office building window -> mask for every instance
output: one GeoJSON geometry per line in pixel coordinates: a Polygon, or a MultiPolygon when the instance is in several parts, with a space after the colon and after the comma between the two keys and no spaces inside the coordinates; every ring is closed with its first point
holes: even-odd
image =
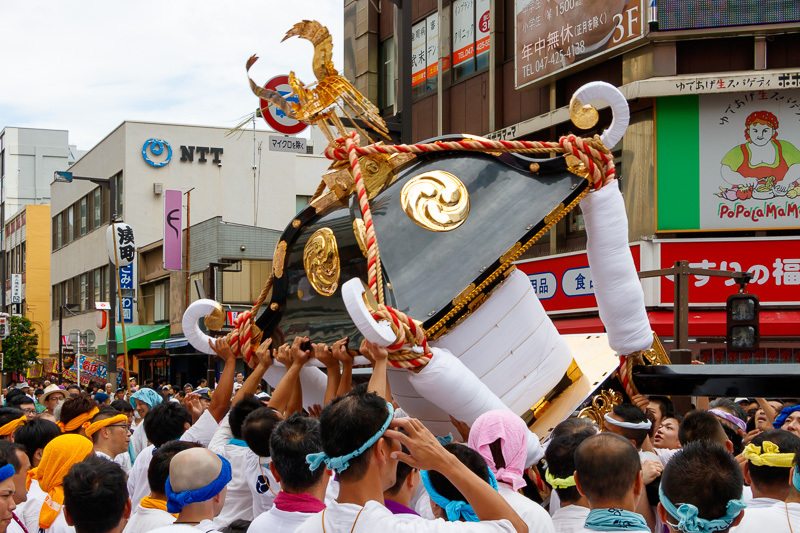
{"type": "Polygon", "coordinates": [[[85,311],[90,309],[89,297],[88,276],[86,273],[79,275],[79,303],[81,311],[85,311]]]}
{"type": "Polygon", "coordinates": [[[66,217],[67,219],[65,227],[65,235],[64,244],[68,244],[70,242],[74,239],[74,211],[71,205],[66,211],[66,217]]]}
{"type": "Polygon", "coordinates": [[[156,283],[154,287],[154,299],[153,316],[154,322],[167,321],[169,318],[169,284],[168,280],[156,283]]]}
{"type": "Polygon", "coordinates": [[[489,50],[490,46],[489,18],[490,0],[456,0],[452,5],[453,12],[452,23],[452,51],[453,81],[457,80],[484,68],[488,67],[489,50]]]}
{"type": "Polygon", "coordinates": [[[380,44],[380,86],[381,88],[379,105],[381,109],[386,109],[394,105],[396,92],[395,61],[395,42],[393,37],[389,38],[380,44]]]}
{"type": "Polygon", "coordinates": [[[96,269],[92,272],[93,282],[93,293],[94,299],[93,303],[102,302],[102,269],[96,269]]]}
{"type": "Polygon", "coordinates": [[[92,226],[93,229],[100,227],[102,220],[102,189],[99,187],[93,191],[92,196],[93,225],[92,226]]]}
{"type": "Polygon", "coordinates": [[[298,213],[308,205],[312,196],[298,195],[296,197],[296,212],[298,213]]]}
{"type": "Polygon", "coordinates": [[[87,221],[88,197],[82,197],[79,202],[79,235],[82,236],[86,234],[87,230],[87,221]]]}

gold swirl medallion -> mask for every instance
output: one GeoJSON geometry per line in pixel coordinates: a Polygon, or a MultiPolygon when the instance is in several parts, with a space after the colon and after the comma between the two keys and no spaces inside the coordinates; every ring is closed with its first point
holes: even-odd
{"type": "Polygon", "coordinates": [[[428,230],[438,232],[444,232],[456,229],[466,220],[469,214],[470,204],[468,192],[463,183],[455,176],[447,172],[435,170],[411,178],[404,186],[401,191],[401,205],[406,214],[418,225],[428,230]]]}
{"type": "Polygon", "coordinates": [[[204,319],[204,323],[206,327],[210,330],[216,331],[221,330],[225,323],[226,315],[220,303],[215,302],[215,306],[213,311],[208,315],[204,319]]]}
{"type": "Polygon", "coordinates": [[[588,104],[585,105],[577,99],[573,97],[570,103],[569,111],[571,120],[579,129],[589,129],[595,126],[599,119],[599,115],[596,109],[592,106],[588,104]]]}
{"type": "Polygon", "coordinates": [[[326,227],[316,231],[306,243],[303,254],[303,261],[306,274],[310,283],[318,293],[324,296],[332,296],[336,291],[340,274],[340,263],[336,239],[332,230],[326,227]]]}

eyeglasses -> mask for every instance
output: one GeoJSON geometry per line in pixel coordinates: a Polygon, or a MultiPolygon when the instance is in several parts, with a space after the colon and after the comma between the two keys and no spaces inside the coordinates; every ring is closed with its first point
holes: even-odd
{"type": "Polygon", "coordinates": [[[126,430],[128,429],[128,425],[126,424],[111,424],[105,427],[118,427],[125,428],[126,430]]]}

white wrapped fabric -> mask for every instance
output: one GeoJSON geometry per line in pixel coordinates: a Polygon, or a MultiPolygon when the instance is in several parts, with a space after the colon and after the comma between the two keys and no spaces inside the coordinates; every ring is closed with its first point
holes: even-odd
{"type": "Polygon", "coordinates": [[[581,86],[572,96],[584,105],[594,100],[601,100],[608,102],[613,111],[611,124],[600,136],[603,143],[608,149],[612,149],[622,138],[630,122],[630,111],[625,96],[615,86],[606,82],[596,81],[581,86]]]}
{"type": "MultiPolygon", "coordinates": [[[[302,406],[305,407],[316,404],[324,405],[324,399],[327,382],[327,376],[322,370],[314,366],[304,365],[300,372],[300,378],[303,396],[303,401],[302,406]]],[[[264,378],[270,386],[276,387],[286,374],[286,369],[283,365],[277,364],[273,364],[268,369],[264,376],[264,378]]]]}
{"type": "Polygon", "coordinates": [[[587,236],[587,253],[600,317],[607,330],[609,343],[618,355],[625,355],[650,348],[653,341],[652,331],[646,312],[643,292],[628,244],[628,222],[623,199],[616,179],[597,191],[590,194],[580,203],[584,218],[587,236]]]}

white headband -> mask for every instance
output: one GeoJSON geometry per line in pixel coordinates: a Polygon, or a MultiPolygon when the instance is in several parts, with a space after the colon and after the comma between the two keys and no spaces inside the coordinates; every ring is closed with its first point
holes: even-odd
{"type": "Polygon", "coordinates": [[[603,416],[606,422],[616,426],[625,428],[630,429],[651,429],[652,425],[651,421],[642,422],[636,423],[627,422],[614,419],[610,417],[610,413],[607,413],[603,416]]]}

